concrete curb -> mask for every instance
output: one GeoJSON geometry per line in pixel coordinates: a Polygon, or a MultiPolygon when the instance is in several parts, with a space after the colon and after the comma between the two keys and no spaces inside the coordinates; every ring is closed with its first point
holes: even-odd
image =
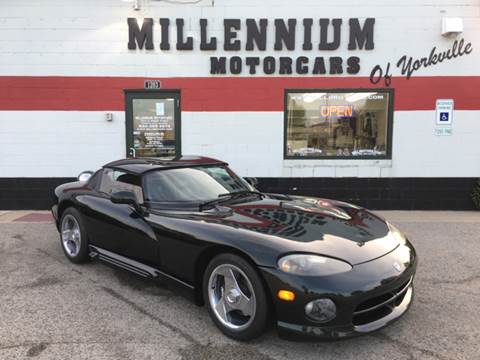
{"type": "Polygon", "coordinates": [[[20,222],[20,223],[24,222],[28,222],[49,223],[53,222],[53,217],[49,211],[33,211],[24,210],[20,211],[0,211],[0,223],[20,222]]]}

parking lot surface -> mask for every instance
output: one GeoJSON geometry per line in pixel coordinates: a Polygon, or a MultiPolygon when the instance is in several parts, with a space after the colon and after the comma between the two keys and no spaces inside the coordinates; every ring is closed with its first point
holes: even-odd
{"type": "Polygon", "coordinates": [[[327,343],[293,342],[279,339],[274,330],[254,342],[240,343],[224,337],[211,322],[205,309],[194,305],[166,288],[97,262],[84,265],[71,264],[63,255],[56,229],[46,216],[16,217],[0,213],[0,359],[205,359],[296,359],[390,359],[480,359],[480,212],[379,212],[406,232],[416,247],[420,258],[415,284],[416,295],[410,311],[400,320],[380,332],[357,338],[327,343]]]}

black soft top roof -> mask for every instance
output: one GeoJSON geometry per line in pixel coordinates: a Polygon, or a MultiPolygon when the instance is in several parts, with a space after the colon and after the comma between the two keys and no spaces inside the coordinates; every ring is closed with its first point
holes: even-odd
{"type": "Polygon", "coordinates": [[[157,170],[161,170],[175,168],[211,165],[229,165],[226,163],[216,159],[199,156],[182,156],[170,160],[159,158],[131,158],[123,159],[111,162],[103,166],[105,168],[113,168],[123,170],[127,172],[140,175],[146,172],[157,170]]]}

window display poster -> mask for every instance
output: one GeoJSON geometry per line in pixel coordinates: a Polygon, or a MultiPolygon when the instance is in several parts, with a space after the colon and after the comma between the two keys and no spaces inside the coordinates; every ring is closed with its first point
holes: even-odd
{"type": "Polygon", "coordinates": [[[150,156],[154,157],[175,156],[175,118],[174,99],[133,99],[133,145],[136,151],[137,156],[150,156]]]}
{"type": "Polygon", "coordinates": [[[165,113],[165,107],[163,102],[157,102],[156,105],[156,115],[159,116],[163,116],[165,113]]]}

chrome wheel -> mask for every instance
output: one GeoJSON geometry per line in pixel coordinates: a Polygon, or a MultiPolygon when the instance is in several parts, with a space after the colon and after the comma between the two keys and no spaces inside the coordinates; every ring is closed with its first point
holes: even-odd
{"type": "Polygon", "coordinates": [[[68,214],[62,219],[61,232],[62,243],[65,250],[70,257],[74,257],[77,256],[80,250],[81,242],[81,236],[80,227],[78,222],[74,216],[68,214]]]}
{"type": "Polygon", "coordinates": [[[247,328],[252,322],[254,318],[256,310],[256,302],[255,295],[251,282],[242,270],[236,266],[231,264],[222,264],[214,269],[209,277],[208,286],[208,293],[210,304],[215,315],[220,322],[229,329],[236,330],[241,330],[247,328]]]}

